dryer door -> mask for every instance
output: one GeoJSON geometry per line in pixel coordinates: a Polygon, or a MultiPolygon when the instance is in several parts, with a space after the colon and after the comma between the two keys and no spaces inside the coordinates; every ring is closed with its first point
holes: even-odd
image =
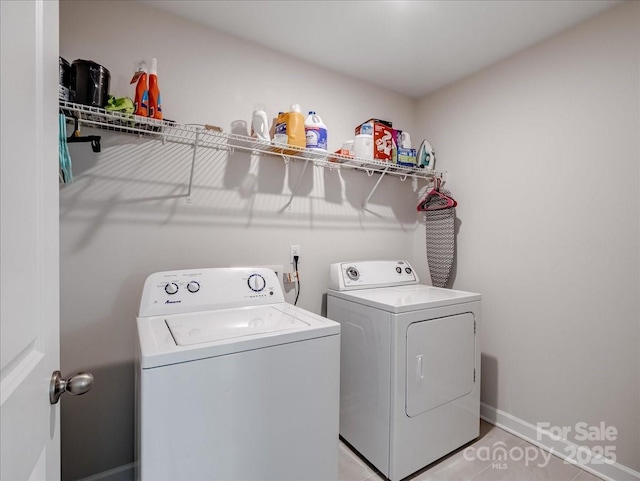
{"type": "Polygon", "coordinates": [[[413,323],[407,329],[406,392],[406,414],[410,417],[416,416],[467,394],[473,390],[475,379],[475,321],[472,313],[464,313],[451,316],[413,323]]]}

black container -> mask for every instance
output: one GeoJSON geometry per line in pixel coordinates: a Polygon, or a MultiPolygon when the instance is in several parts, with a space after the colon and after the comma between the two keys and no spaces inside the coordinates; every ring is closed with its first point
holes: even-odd
{"type": "Polygon", "coordinates": [[[70,101],[95,107],[103,107],[107,104],[110,79],[110,73],[108,69],[92,61],[78,59],[72,62],[70,74],[70,101]]]}
{"type": "Polygon", "coordinates": [[[59,57],[59,99],[68,101],[70,98],[70,75],[71,67],[68,61],[61,57],[59,57]]]}

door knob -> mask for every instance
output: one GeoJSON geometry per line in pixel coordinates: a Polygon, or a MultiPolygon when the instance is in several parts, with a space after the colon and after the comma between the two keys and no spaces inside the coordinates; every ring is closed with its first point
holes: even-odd
{"type": "Polygon", "coordinates": [[[90,390],[93,386],[94,378],[91,373],[81,372],[74,375],[66,380],[62,378],[60,371],[54,371],[51,378],[49,397],[51,404],[56,404],[63,393],[68,392],[74,395],[79,395],[84,394],[90,390]]]}

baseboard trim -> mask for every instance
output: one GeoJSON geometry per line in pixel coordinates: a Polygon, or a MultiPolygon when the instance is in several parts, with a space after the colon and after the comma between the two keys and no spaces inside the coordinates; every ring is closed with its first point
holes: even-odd
{"type": "Polygon", "coordinates": [[[134,481],[134,473],[135,463],[129,463],[124,465],[123,465],[83,478],[77,481],[134,481]]]}
{"type": "Polygon", "coordinates": [[[565,439],[552,438],[547,431],[541,429],[521,419],[487,404],[481,402],[480,415],[483,420],[535,445],[563,460],[607,481],[640,481],[640,473],[619,463],[588,464],[580,462],[574,457],[567,455],[566,453],[588,452],[587,459],[596,460],[601,460],[602,457],[585,448],[565,439]]]}

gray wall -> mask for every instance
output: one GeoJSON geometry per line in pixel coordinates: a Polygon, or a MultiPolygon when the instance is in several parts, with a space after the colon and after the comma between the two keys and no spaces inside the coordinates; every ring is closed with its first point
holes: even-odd
{"type": "MultiPolygon", "coordinates": [[[[615,444],[618,462],[638,470],[640,466],[640,360],[639,261],[640,3],[632,2],[622,5],[469,78],[419,100],[417,132],[426,132],[437,152],[438,168],[450,171],[448,186],[459,202],[457,213],[459,223],[457,268],[454,287],[483,292],[482,377],[482,402],[530,423],[547,422],[557,426],[574,426],[578,422],[616,426],[620,434],[615,444]]],[[[422,241],[422,232],[416,231],[417,245],[422,241]]]]}
{"type": "MultiPolygon", "coordinates": [[[[365,210],[359,208],[378,178],[361,172],[308,168],[289,208],[285,208],[302,169],[301,161],[286,166],[279,157],[261,158],[202,149],[197,156],[191,205],[176,196],[185,192],[192,150],[99,131],[103,138],[103,153],[94,155],[87,144],[70,144],[76,181],[60,190],[61,272],[61,335],[63,372],[89,368],[96,376],[96,387],[84,397],[65,401],[62,407],[63,478],[76,479],[132,462],[135,319],[144,280],[152,272],[172,269],[279,263],[289,267],[289,244],[300,244],[302,289],[298,305],[321,314],[330,263],[348,259],[410,257],[413,251],[413,234],[419,225],[415,209],[419,196],[408,181],[385,177],[365,210]]],[[[407,98],[304,63],[132,2],[62,2],[60,9],[60,52],[65,59],[87,58],[108,66],[112,75],[112,90],[117,96],[134,95],[129,83],[136,60],[157,57],[165,117],[181,122],[217,124],[229,133],[232,120],[250,120],[254,102],[266,103],[271,117],[295,103],[317,111],[329,128],[329,145],[334,150],[353,135],[354,126],[372,116],[389,120],[413,133],[415,103],[407,98]]],[[[426,271],[426,255],[409,259],[426,271]]],[[[289,290],[286,298],[293,303],[294,293],[289,290]]]]}

